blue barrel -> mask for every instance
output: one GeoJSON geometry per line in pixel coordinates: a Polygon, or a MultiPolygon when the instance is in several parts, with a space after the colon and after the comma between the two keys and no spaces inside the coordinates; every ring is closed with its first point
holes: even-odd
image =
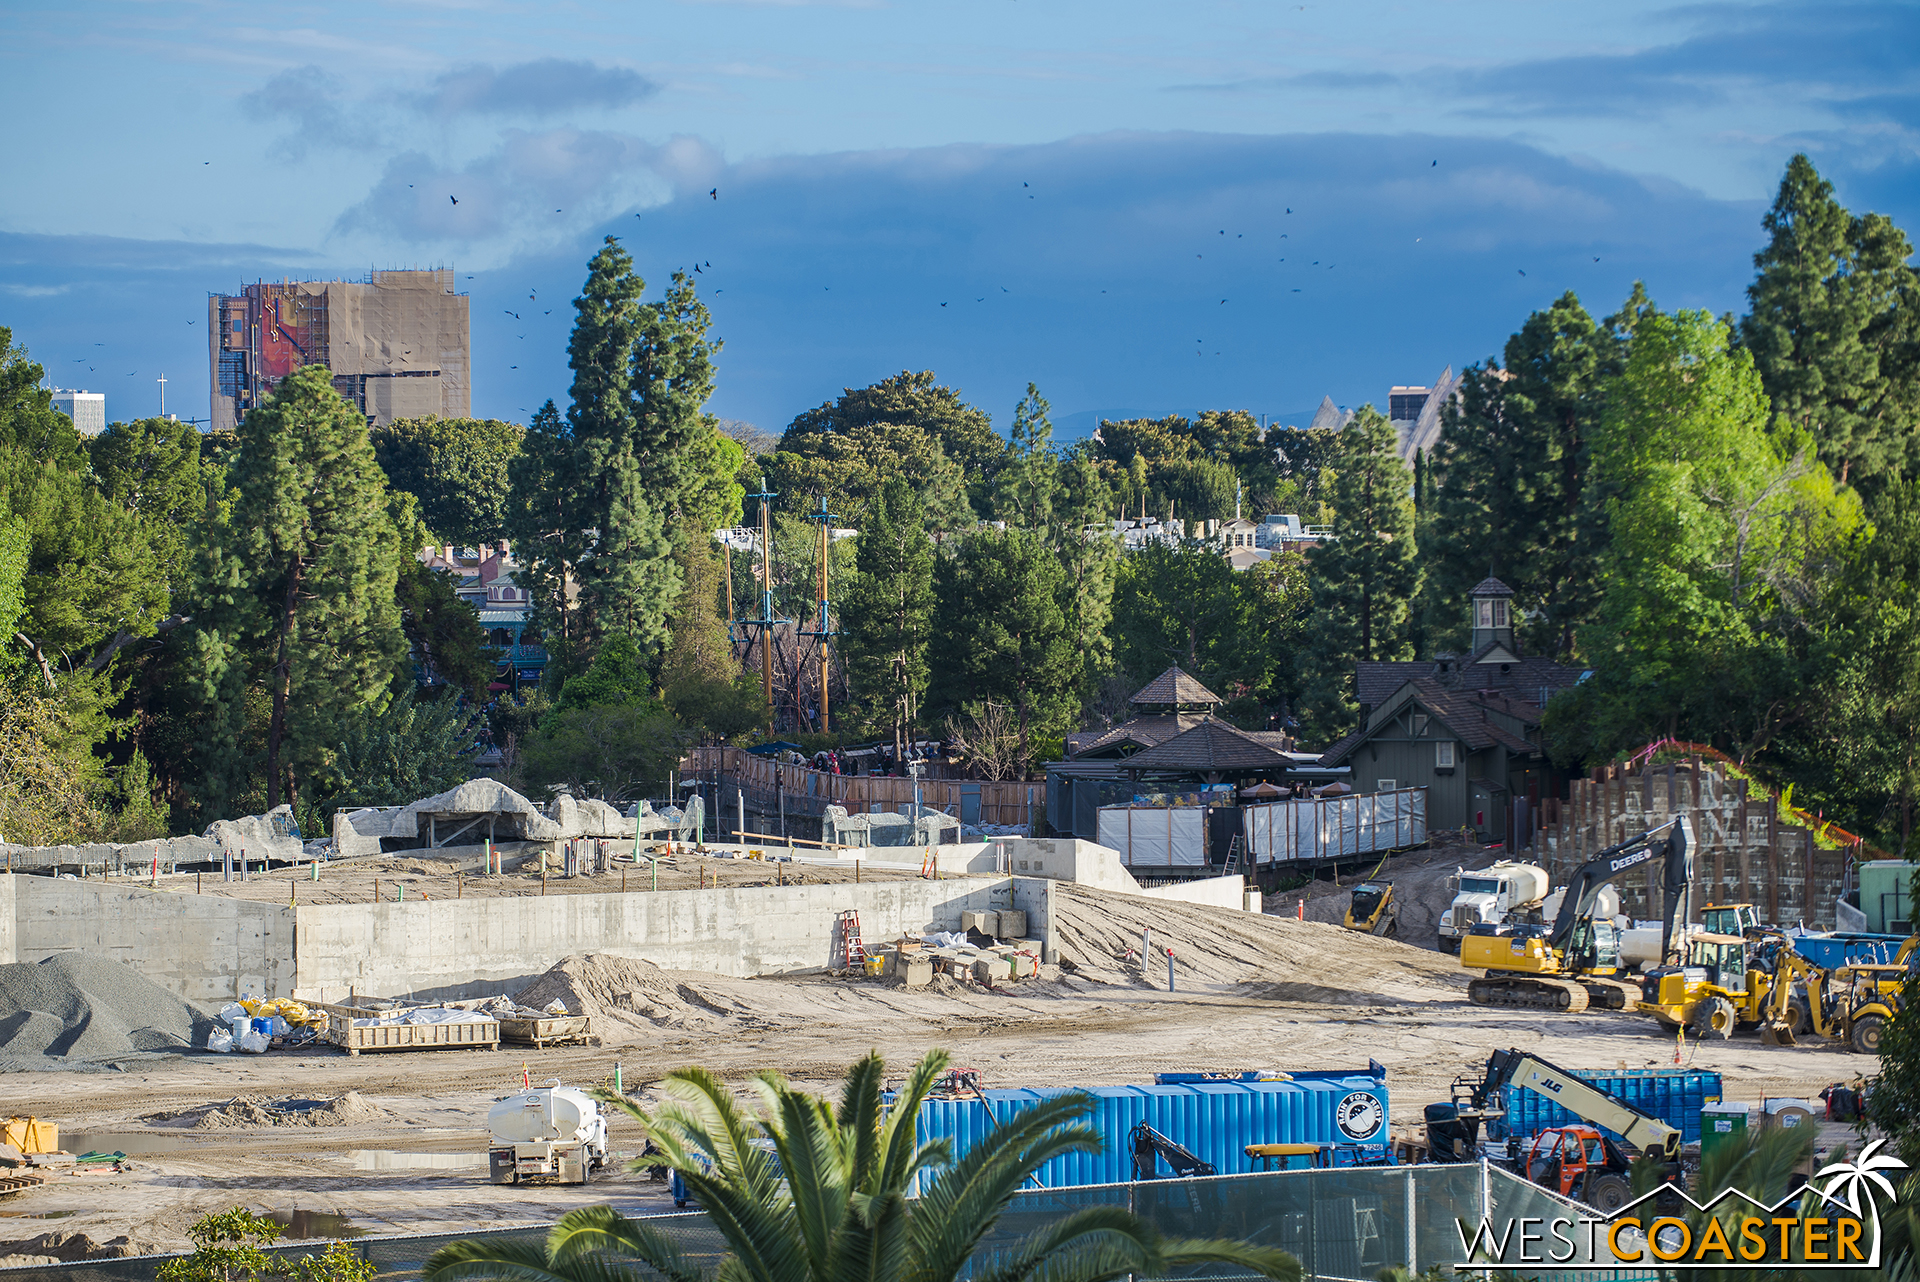
{"type": "MultiPolygon", "coordinates": [[[[1719,1072],[1682,1070],[1570,1070],[1577,1078],[1679,1129],[1688,1143],[1700,1140],[1702,1108],[1722,1098],[1722,1078],[1719,1072]]],[[[1530,1137],[1545,1129],[1584,1123],[1582,1119],[1537,1092],[1515,1085],[1504,1087],[1505,1131],[1512,1136],[1530,1137]]],[[[1618,1141],[1620,1137],[1614,1132],[1599,1128],[1618,1141]]]]}
{"type": "MultiPolygon", "coordinates": [[[[1313,1143],[1343,1146],[1366,1160],[1387,1159],[1389,1096],[1383,1073],[1317,1073],[1294,1081],[1210,1080],[1083,1088],[1093,1101],[1093,1112],[1084,1122],[1103,1136],[1103,1150],[1097,1154],[1065,1154],[1041,1167],[1036,1178],[1043,1188],[1130,1182],[1134,1176],[1128,1134],[1141,1121],[1213,1165],[1220,1175],[1248,1173],[1259,1168],[1242,1150],[1255,1143],[1313,1143]]],[[[1070,1088],[987,1090],[981,1099],[936,1099],[925,1102],[916,1127],[920,1142],[946,1138],[957,1161],[1001,1124],[1070,1088]]]]}

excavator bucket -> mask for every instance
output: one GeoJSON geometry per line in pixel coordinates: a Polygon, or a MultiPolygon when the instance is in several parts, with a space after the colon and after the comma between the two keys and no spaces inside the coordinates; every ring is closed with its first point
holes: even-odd
{"type": "Polygon", "coordinates": [[[1794,1047],[1798,1045],[1790,1024],[1783,1020],[1771,1020],[1763,1023],[1760,1032],[1762,1045],[1794,1047]]]}

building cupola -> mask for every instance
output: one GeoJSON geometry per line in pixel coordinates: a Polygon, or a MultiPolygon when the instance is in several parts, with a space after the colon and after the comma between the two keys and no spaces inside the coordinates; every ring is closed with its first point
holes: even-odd
{"type": "Polygon", "coordinates": [[[1511,662],[1518,657],[1518,648],[1514,638],[1511,615],[1513,591],[1496,578],[1488,577],[1471,590],[1472,653],[1477,655],[1491,643],[1507,651],[1508,657],[1502,661],[1511,662]]]}

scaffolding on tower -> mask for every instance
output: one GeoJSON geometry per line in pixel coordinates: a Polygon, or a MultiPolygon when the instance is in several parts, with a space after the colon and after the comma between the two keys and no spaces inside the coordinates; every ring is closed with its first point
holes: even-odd
{"type": "Polygon", "coordinates": [[[830,641],[838,632],[831,627],[828,564],[831,553],[832,534],[831,523],[835,515],[827,511],[826,499],[822,494],[818,510],[806,515],[806,520],[819,523],[817,576],[817,619],[814,629],[797,632],[799,636],[817,638],[820,696],[818,729],[821,734],[829,733],[830,641]]]}
{"type": "Polygon", "coordinates": [[[773,633],[780,626],[793,624],[794,620],[777,617],[774,613],[770,500],[778,495],[768,490],[764,475],[760,491],[746,497],[758,499],[760,504],[761,612],[758,618],[729,619],[729,637],[736,645],[742,641],[742,633],[749,653],[756,635],[760,641],[763,679],[763,692],[767,708],[767,736],[770,741],[774,736],[773,669],[772,659],[773,633]]]}

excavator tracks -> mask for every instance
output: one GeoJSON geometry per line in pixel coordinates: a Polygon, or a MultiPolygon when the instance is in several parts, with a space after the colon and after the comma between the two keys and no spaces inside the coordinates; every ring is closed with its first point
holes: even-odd
{"type": "Polygon", "coordinates": [[[1589,995],[1590,1004],[1594,1009],[1615,1010],[1624,1010],[1641,999],[1642,991],[1639,985],[1630,982],[1593,977],[1585,977],[1579,981],[1589,995]]]}
{"type": "Polygon", "coordinates": [[[1587,988],[1576,982],[1527,976],[1490,975],[1470,981],[1468,993],[1470,1002],[1483,1006],[1539,1010],[1576,1014],[1587,1010],[1591,1000],[1587,988]]]}

